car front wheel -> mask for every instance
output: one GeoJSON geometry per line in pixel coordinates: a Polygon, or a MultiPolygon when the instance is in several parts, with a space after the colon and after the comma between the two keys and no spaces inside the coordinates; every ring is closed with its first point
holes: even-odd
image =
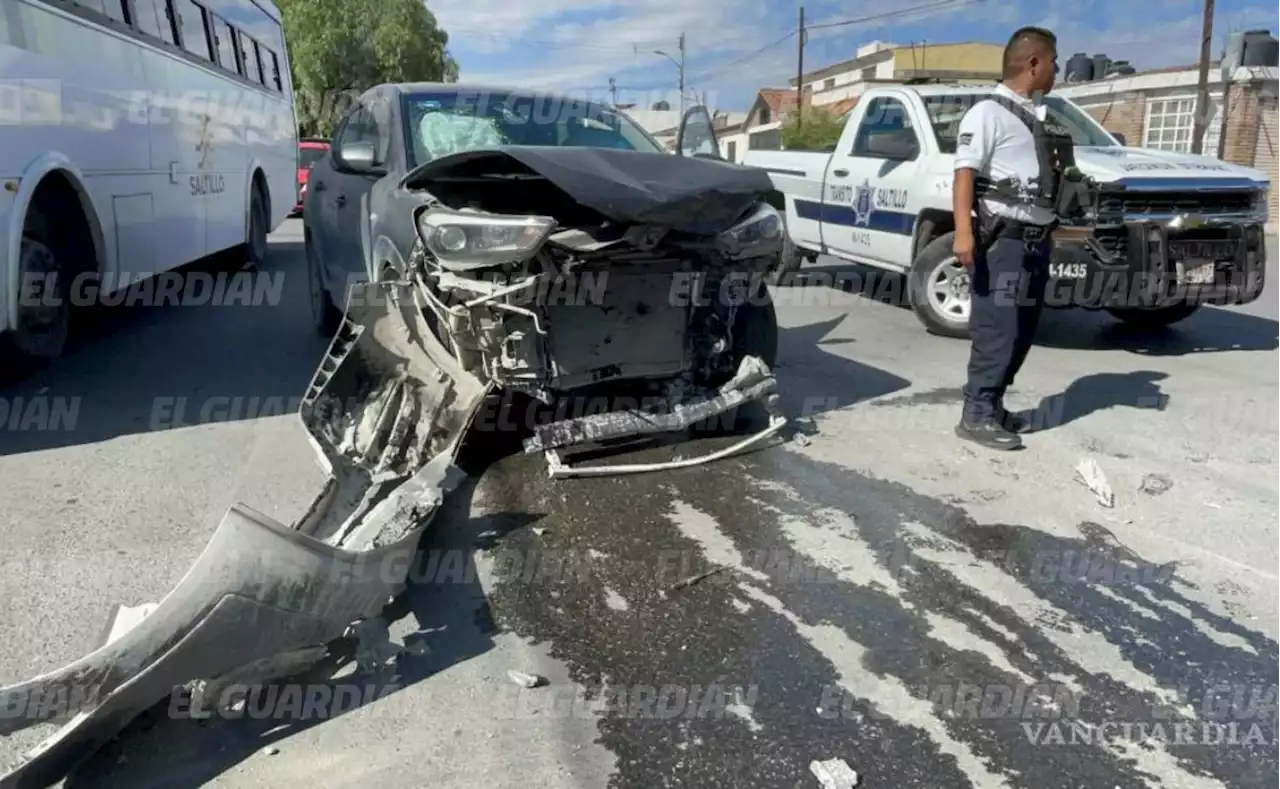
{"type": "Polygon", "coordinates": [[[970,271],[958,261],[952,250],[954,233],[947,233],[931,241],[915,259],[909,273],[908,292],[911,306],[917,317],[930,333],[953,338],[965,338],[969,337],[970,293],[970,271]]]}

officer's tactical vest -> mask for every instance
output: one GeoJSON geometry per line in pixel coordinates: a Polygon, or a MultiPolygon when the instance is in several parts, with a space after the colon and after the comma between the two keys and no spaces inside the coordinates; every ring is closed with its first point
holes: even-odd
{"type": "Polygon", "coordinates": [[[995,181],[979,177],[975,182],[975,197],[989,197],[1001,202],[1041,207],[1062,214],[1060,209],[1067,208],[1069,194],[1075,191],[1065,184],[1069,172],[1075,171],[1074,144],[1071,136],[1052,131],[1028,109],[1003,96],[989,95],[982,100],[996,102],[1007,109],[1031,131],[1036,146],[1039,173],[1034,183],[1021,185],[1010,179],[995,181]]]}

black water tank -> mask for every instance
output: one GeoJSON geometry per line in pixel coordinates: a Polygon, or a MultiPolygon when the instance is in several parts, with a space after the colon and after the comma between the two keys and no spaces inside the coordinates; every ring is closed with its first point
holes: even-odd
{"type": "Polygon", "coordinates": [[[1110,62],[1110,58],[1103,54],[1095,54],[1092,59],[1093,65],[1093,79],[1101,79],[1107,75],[1110,62]]]}
{"type": "Polygon", "coordinates": [[[1064,78],[1067,83],[1087,82],[1093,79],[1093,61],[1087,54],[1081,52],[1073,55],[1067,60],[1064,78]]]}
{"type": "Polygon", "coordinates": [[[1280,42],[1266,30],[1245,31],[1244,36],[1242,66],[1256,67],[1275,66],[1280,65],[1280,42]]]}
{"type": "Polygon", "coordinates": [[[1114,75],[1121,76],[1127,76],[1136,72],[1128,60],[1117,60],[1110,63],[1108,70],[1108,76],[1114,75]]]}

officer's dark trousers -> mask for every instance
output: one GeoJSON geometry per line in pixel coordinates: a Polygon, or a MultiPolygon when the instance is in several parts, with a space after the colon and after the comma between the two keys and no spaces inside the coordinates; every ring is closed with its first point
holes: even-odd
{"type": "Polygon", "coordinates": [[[969,323],[972,346],[965,389],[964,421],[971,424],[993,416],[997,408],[1003,408],[1003,397],[1023,363],[1031,346],[1042,308],[1048,277],[1048,264],[1051,242],[1047,239],[1035,244],[1031,250],[1021,238],[1000,237],[984,251],[981,241],[976,251],[971,278],[971,313],[969,323]]]}

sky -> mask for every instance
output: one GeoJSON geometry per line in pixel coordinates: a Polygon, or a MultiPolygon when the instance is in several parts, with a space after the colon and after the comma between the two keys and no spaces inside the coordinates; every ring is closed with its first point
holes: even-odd
{"type": "MultiPolygon", "coordinates": [[[[618,87],[617,100],[646,107],[661,99],[678,106],[678,39],[686,35],[686,83],[690,90],[705,91],[710,108],[745,112],[760,87],[786,87],[796,70],[799,0],[425,0],[450,38],[449,49],[460,64],[460,81],[558,90],[608,101],[611,76],[618,87]]],[[[868,0],[805,0],[806,26],[856,19],[863,22],[809,31],[804,53],[805,72],[853,57],[858,47],[877,40],[903,45],[980,41],[1002,43],[1019,25],[1045,26],[1057,33],[1062,64],[1073,52],[1103,53],[1115,60],[1128,60],[1139,70],[1197,61],[1203,8],[1199,0],[1049,0],[1032,4],[1002,0],[901,0],[891,3],[868,0]]],[[[1214,54],[1218,56],[1228,32],[1255,29],[1278,30],[1277,9],[1261,0],[1216,0],[1214,54]]]]}

